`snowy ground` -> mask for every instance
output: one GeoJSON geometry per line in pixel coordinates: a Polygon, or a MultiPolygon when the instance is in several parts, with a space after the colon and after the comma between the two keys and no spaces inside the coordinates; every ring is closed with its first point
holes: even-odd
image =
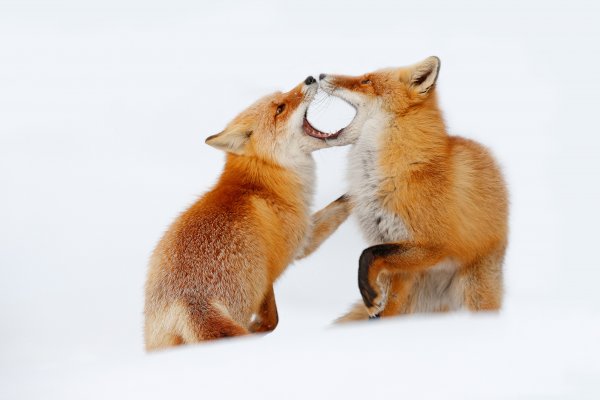
{"type": "MultiPolygon", "coordinates": [[[[591,399],[600,398],[600,267],[596,253],[600,220],[598,90],[599,5],[593,2],[527,2],[508,0],[491,6],[474,1],[364,2],[233,3],[98,1],[4,1],[0,3],[0,390],[0,398],[241,398],[364,398],[376,395],[416,398],[560,398],[591,399]],[[386,66],[410,64],[431,54],[442,58],[438,90],[450,132],[473,138],[491,147],[503,166],[511,191],[511,238],[506,263],[506,306],[499,315],[418,316],[338,328],[330,323],[359,298],[356,282],[357,257],[365,245],[354,221],[347,222],[314,256],[292,265],[275,288],[281,323],[272,335],[190,347],[148,356],[142,346],[143,286],[149,252],[173,217],[213,184],[222,167],[223,155],[203,143],[204,138],[219,131],[236,113],[263,94],[293,86],[308,75],[323,72],[355,74],[386,66]]],[[[336,148],[314,154],[319,168],[315,209],[323,206],[345,191],[345,148],[336,148]]],[[[314,111],[333,125],[341,116],[325,103],[314,111]]]]}

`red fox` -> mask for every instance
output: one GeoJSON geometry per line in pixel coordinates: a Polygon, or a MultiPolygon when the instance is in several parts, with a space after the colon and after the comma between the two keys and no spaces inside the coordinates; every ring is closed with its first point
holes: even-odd
{"type": "Polygon", "coordinates": [[[471,140],[448,135],[436,97],[436,82],[441,61],[436,57],[430,57],[410,67],[385,69],[359,76],[320,75],[320,84],[324,91],[345,100],[355,108],[357,113],[351,124],[326,140],[329,145],[354,144],[349,155],[350,199],[354,213],[370,246],[362,252],[359,261],[358,281],[363,303],[356,306],[339,321],[345,321],[418,312],[442,312],[465,307],[470,310],[496,310],[500,308],[503,295],[503,276],[502,267],[507,241],[508,200],[506,187],[499,168],[486,148],[471,140]]]}
{"type": "Polygon", "coordinates": [[[273,289],[273,283],[292,260],[311,254],[337,227],[339,219],[349,215],[347,197],[342,197],[311,217],[309,211],[313,190],[315,164],[310,152],[327,146],[323,139],[330,136],[315,133],[306,119],[307,108],[317,91],[317,81],[309,76],[305,81],[287,93],[276,93],[262,98],[239,115],[220,133],[206,139],[207,144],[227,152],[225,168],[216,186],[176,219],[160,241],[151,257],[146,285],[145,310],[145,346],[149,350],[225,337],[244,335],[251,332],[267,332],[276,328],[278,318],[273,289]]]}

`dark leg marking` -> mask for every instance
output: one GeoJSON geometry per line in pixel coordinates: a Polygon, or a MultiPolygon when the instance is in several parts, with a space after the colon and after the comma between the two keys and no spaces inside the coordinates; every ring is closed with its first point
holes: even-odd
{"type": "Polygon", "coordinates": [[[369,281],[369,270],[376,258],[387,257],[385,256],[404,252],[406,249],[400,245],[396,244],[382,244],[378,245],[372,246],[363,251],[359,259],[359,265],[358,278],[359,288],[364,304],[368,307],[373,307],[373,301],[377,295],[377,293],[371,285],[369,281]]]}
{"type": "Polygon", "coordinates": [[[368,281],[368,271],[369,267],[374,260],[374,256],[372,252],[372,247],[371,247],[364,250],[361,254],[359,261],[358,281],[359,287],[360,292],[363,299],[364,304],[368,307],[372,307],[372,301],[375,297],[376,293],[371,286],[368,281]]]}

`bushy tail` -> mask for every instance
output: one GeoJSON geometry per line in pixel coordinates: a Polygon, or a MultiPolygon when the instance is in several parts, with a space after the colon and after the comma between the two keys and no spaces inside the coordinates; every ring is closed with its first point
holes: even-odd
{"type": "Polygon", "coordinates": [[[349,312],[334,321],[336,324],[356,321],[369,320],[369,315],[366,307],[361,300],[353,305],[349,312]]]}
{"type": "Polygon", "coordinates": [[[186,343],[230,337],[248,335],[248,330],[240,325],[232,319],[226,307],[216,302],[214,302],[205,308],[197,307],[190,307],[190,322],[193,328],[195,335],[191,338],[183,337],[186,343]]]}
{"type": "Polygon", "coordinates": [[[151,351],[185,344],[196,343],[203,341],[244,335],[248,334],[248,330],[232,319],[226,307],[216,302],[209,303],[203,302],[191,302],[187,303],[179,302],[146,316],[145,331],[146,350],[151,351]]]}

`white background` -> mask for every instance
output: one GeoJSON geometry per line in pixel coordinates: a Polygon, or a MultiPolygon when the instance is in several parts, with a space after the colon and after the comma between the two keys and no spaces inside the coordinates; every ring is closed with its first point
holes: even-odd
{"type": "MultiPolygon", "coordinates": [[[[156,1],[0,1],[0,398],[242,398],[367,398],[386,395],[414,398],[598,398],[600,373],[599,216],[599,137],[598,118],[600,18],[599,2],[371,1],[234,2],[156,1]],[[143,287],[149,253],[172,219],[214,183],[222,168],[223,154],[204,144],[204,138],[221,130],[228,121],[257,98],[275,90],[287,90],[309,75],[323,72],[357,74],[384,67],[410,64],[434,54],[443,60],[437,89],[450,133],[475,139],[490,147],[502,165],[511,193],[510,246],[506,257],[506,305],[499,315],[418,316],[334,329],[330,323],[359,298],[356,281],[357,259],[365,245],[354,221],[349,221],[313,256],[291,266],[275,288],[281,323],[270,336],[189,347],[148,357],[143,351],[142,329],[143,287]]],[[[345,192],[345,147],[317,152],[318,176],[315,210],[345,192]]],[[[335,120],[324,104],[320,112],[335,120]]]]}

